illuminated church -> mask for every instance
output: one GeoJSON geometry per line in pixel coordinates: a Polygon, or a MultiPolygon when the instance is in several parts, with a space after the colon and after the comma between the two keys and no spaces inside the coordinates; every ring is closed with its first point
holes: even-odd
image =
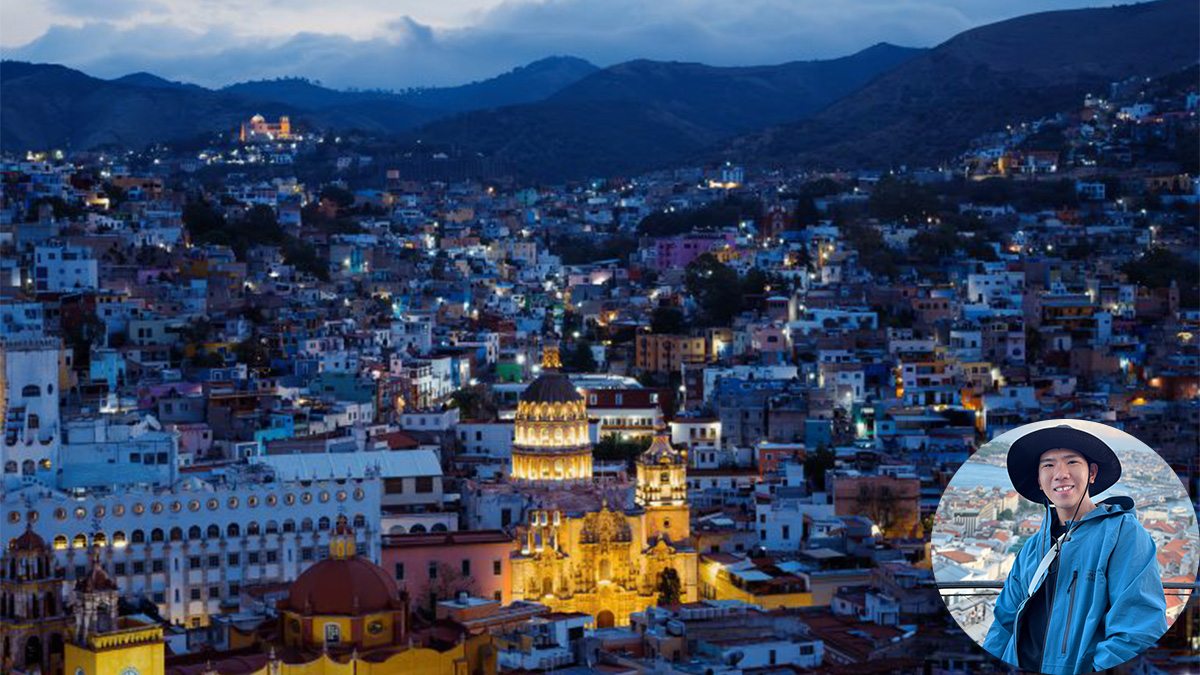
{"type": "Polygon", "coordinates": [[[593,616],[597,627],[628,624],[630,614],[657,603],[662,572],[672,568],[679,577],[681,601],[696,600],[697,554],[691,547],[686,484],[686,454],[671,447],[668,433],[660,433],[637,461],[636,480],[594,480],[586,401],[561,371],[557,348],[546,348],[541,373],[523,392],[515,415],[511,473],[508,481],[476,484],[467,496],[473,526],[514,526],[520,545],[512,560],[512,599],[541,602],[556,611],[584,612],[593,616]],[[509,522],[493,522],[498,514],[520,514],[509,522]]]}

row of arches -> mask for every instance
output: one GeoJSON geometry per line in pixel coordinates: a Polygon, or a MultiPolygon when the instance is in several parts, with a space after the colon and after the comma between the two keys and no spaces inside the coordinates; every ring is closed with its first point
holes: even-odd
{"type": "Polygon", "coordinates": [[[406,529],[403,525],[397,525],[390,527],[387,533],[391,535],[402,534],[421,534],[429,532],[445,532],[449,531],[447,526],[442,523],[435,523],[427,529],[423,524],[417,523],[406,529]]]}
{"type": "MultiPolygon", "coordinates": [[[[281,521],[269,520],[264,523],[249,521],[244,527],[235,521],[223,528],[216,524],[211,524],[204,528],[194,525],[185,530],[179,526],[166,530],[157,527],[150,530],[136,529],[128,533],[119,530],[112,533],[111,538],[104,532],[93,533],[90,538],[84,533],[77,534],[69,540],[66,535],[57,535],[54,539],[54,549],[61,550],[72,548],[86,548],[90,546],[109,546],[122,547],[129,544],[210,540],[248,536],[270,535],[283,533],[329,531],[333,521],[325,515],[317,519],[305,518],[298,522],[292,519],[281,521]]],[[[354,529],[366,529],[367,522],[364,514],[356,514],[353,519],[354,529]]]]}

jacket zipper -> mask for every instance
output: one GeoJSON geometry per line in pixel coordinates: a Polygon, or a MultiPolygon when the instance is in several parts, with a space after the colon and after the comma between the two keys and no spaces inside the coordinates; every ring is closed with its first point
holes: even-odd
{"type": "Polygon", "coordinates": [[[1078,573],[1078,569],[1072,573],[1072,579],[1068,590],[1069,596],[1068,600],[1069,604],[1065,627],[1063,633],[1063,637],[1061,651],[1061,655],[1066,655],[1067,643],[1067,639],[1072,623],[1072,619],[1074,604],[1074,594],[1078,573]]]}

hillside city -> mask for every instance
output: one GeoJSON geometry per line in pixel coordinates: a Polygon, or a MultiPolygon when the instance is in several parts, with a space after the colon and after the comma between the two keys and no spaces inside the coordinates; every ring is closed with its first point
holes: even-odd
{"type": "MultiPolygon", "coordinates": [[[[938,563],[964,581],[1007,572],[1018,539],[1040,528],[1041,512],[998,488],[946,489],[959,466],[988,440],[1036,419],[1088,419],[1121,428],[1160,453],[1193,501],[1146,507],[1164,581],[1195,583],[1197,497],[1200,493],[1200,224],[1196,77],[1116,80],[1057,114],[991,130],[947,164],[834,171],[774,170],[730,161],[561,183],[529,182],[490,170],[487,158],[417,148],[400,158],[365,131],[319,129],[300,118],[245,109],[241,125],[201,144],[156,144],[142,150],[48,150],[0,156],[0,411],[3,417],[0,584],[0,671],[18,673],[455,673],[676,673],[681,675],[1010,672],[974,643],[990,620],[984,589],[947,611],[932,572],[938,563]],[[962,548],[933,555],[930,537],[941,501],[952,515],[943,523],[962,548]]],[[[1176,624],[1135,666],[1138,673],[1165,673],[1196,665],[1200,611],[1184,592],[1167,599],[1176,624]]]]}

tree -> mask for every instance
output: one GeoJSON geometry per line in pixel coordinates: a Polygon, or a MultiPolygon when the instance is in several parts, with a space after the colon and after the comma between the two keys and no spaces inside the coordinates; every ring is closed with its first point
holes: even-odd
{"type": "Polygon", "coordinates": [[[437,601],[452,599],[460,592],[465,592],[473,596],[478,594],[479,590],[478,584],[473,576],[464,575],[459,567],[439,562],[436,566],[436,578],[431,578],[422,597],[418,601],[418,606],[427,610],[430,616],[435,614],[437,601]]]}
{"type": "Polygon", "coordinates": [[[736,271],[717,260],[713,255],[707,253],[700,256],[687,267],[685,277],[686,287],[702,310],[702,323],[709,326],[727,326],[742,309],[742,286],[736,271]]]}
{"type": "Polygon", "coordinates": [[[597,459],[608,461],[619,460],[623,461],[627,464],[631,464],[636,458],[648,448],[653,439],[648,436],[626,441],[620,440],[616,434],[604,435],[594,447],[593,455],[597,459]]]}
{"type": "Polygon", "coordinates": [[[323,200],[327,199],[334,202],[341,208],[348,208],[354,204],[355,198],[353,193],[341,187],[334,185],[327,185],[322,188],[320,192],[319,198],[323,200]]]}
{"type": "Polygon", "coordinates": [[[686,328],[687,323],[682,311],[677,307],[669,305],[658,305],[651,314],[651,332],[658,334],[681,334],[686,328]]]}
{"type": "Polygon", "coordinates": [[[812,480],[815,487],[819,492],[825,490],[825,474],[827,470],[833,468],[835,465],[836,454],[831,450],[822,446],[815,452],[807,456],[804,463],[805,474],[812,480]]]}
{"type": "Polygon", "coordinates": [[[677,571],[673,568],[669,567],[661,571],[658,577],[656,589],[658,593],[657,605],[663,607],[680,604],[682,596],[682,585],[677,571]]]}
{"type": "Polygon", "coordinates": [[[495,419],[498,414],[498,407],[492,396],[490,388],[483,385],[474,385],[457,390],[451,394],[451,401],[453,406],[459,408],[461,417],[465,419],[490,421],[495,419]]]}
{"type": "Polygon", "coordinates": [[[564,370],[571,372],[591,373],[597,371],[598,365],[593,355],[590,343],[585,340],[582,340],[575,343],[574,348],[564,354],[563,362],[564,370]]]}
{"type": "Polygon", "coordinates": [[[910,180],[901,180],[888,175],[877,182],[868,203],[868,208],[871,215],[882,220],[922,220],[937,214],[939,207],[938,197],[933,191],[910,180]]]}

